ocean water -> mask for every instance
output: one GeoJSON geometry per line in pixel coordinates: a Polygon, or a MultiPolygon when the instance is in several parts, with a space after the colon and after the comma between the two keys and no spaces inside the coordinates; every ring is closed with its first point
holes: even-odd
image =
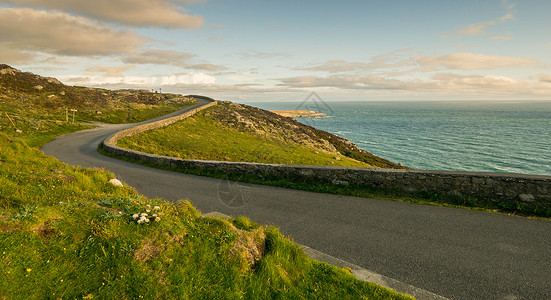
{"type": "Polygon", "coordinates": [[[297,119],[304,123],[349,139],[361,148],[383,158],[416,169],[505,172],[544,175],[551,175],[551,101],[446,101],[406,102],[383,101],[375,102],[335,102],[305,104],[298,103],[282,102],[245,103],[265,109],[308,109],[317,110],[328,114],[329,118],[297,119]]]}

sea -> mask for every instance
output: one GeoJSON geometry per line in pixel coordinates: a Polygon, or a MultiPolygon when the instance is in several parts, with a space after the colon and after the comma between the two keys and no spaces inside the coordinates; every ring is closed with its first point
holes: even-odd
{"type": "Polygon", "coordinates": [[[302,109],[319,111],[327,114],[328,118],[298,118],[301,122],[348,139],[363,149],[375,155],[415,169],[515,173],[541,175],[551,175],[551,101],[334,101],[328,102],[314,101],[310,103],[300,102],[265,102],[243,103],[268,110],[289,110],[302,109]]]}

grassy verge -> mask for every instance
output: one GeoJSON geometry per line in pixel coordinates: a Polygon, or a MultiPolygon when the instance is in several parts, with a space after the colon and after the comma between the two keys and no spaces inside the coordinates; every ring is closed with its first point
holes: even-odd
{"type": "Polygon", "coordinates": [[[531,207],[521,203],[496,202],[489,199],[478,199],[462,197],[425,192],[410,192],[398,189],[387,189],[365,185],[355,184],[341,185],[300,178],[279,177],[267,174],[262,176],[248,174],[235,172],[235,173],[222,172],[210,169],[177,167],[151,163],[120,156],[115,156],[104,151],[100,145],[99,150],[102,154],[124,160],[152,167],[195,175],[212,177],[217,178],[248,183],[273,186],[307,191],[375,199],[387,200],[411,203],[476,210],[494,213],[501,213],[511,215],[516,215],[526,217],[549,219],[551,218],[551,207],[531,207]]]}
{"type": "Polygon", "coordinates": [[[45,128],[41,138],[30,130],[19,134],[0,132],[0,267],[0,298],[13,299],[57,298],[102,299],[169,299],[176,298],[227,299],[239,298],[254,299],[308,299],[312,298],[333,299],[412,299],[374,284],[358,281],[348,271],[309,259],[297,245],[282,236],[276,228],[259,226],[242,217],[229,220],[202,217],[186,200],[174,204],[158,199],[147,199],[128,186],[118,187],[107,182],[115,176],[101,169],[91,169],[68,166],[32,147],[28,143],[38,146],[57,134],[75,131],[84,127],[54,123],[45,128]]]}
{"type": "Polygon", "coordinates": [[[118,142],[119,146],[144,152],[188,159],[196,159],[226,161],[236,161],[307,165],[326,165],[356,167],[369,167],[366,163],[351,159],[343,155],[301,145],[295,142],[276,140],[269,137],[247,132],[243,132],[235,128],[224,126],[207,114],[219,107],[213,107],[169,126],[162,128],[145,132],[141,134],[124,138],[118,142]]]}

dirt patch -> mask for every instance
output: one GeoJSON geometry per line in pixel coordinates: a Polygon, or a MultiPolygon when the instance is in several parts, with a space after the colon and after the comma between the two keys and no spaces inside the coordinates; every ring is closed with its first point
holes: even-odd
{"type": "Polygon", "coordinates": [[[141,248],[134,252],[134,256],[137,260],[142,261],[148,261],[153,259],[159,256],[160,253],[165,250],[165,246],[160,246],[156,240],[148,240],[143,244],[141,248]]]}
{"type": "Polygon", "coordinates": [[[264,254],[265,250],[265,235],[264,228],[261,227],[251,231],[246,231],[238,229],[231,225],[239,234],[238,238],[234,243],[231,249],[231,253],[235,255],[241,255],[247,265],[251,266],[261,259],[264,254]]]}
{"type": "Polygon", "coordinates": [[[36,227],[32,229],[34,230],[32,231],[36,232],[39,237],[45,239],[57,236],[57,232],[55,228],[51,224],[55,222],[60,219],[49,219],[51,220],[47,220],[36,227]]]}

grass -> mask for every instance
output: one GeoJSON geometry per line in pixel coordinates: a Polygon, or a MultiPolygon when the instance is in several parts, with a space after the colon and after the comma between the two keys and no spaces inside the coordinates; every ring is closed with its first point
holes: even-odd
{"type": "Polygon", "coordinates": [[[0,133],[0,258],[3,262],[0,266],[0,295],[8,299],[31,298],[135,299],[144,298],[272,299],[346,298],[351,299],[411,299],[376,285],[356,280],[348,271],[309,259],[298,246],[281,235],[276,228],[260,226],[243,217],[229,220],[203,217],[186,200],[174,204],[158,199],[147,199],[128,186],[116,187],[107,181],[115,176],[103,170],[72,167],[44,155],[37,148],[29,146],[23,139],[0,133]],[[148,212],[148,222],[140,222],[133,216],[148,212]]]}
{"type": "MultiPolygon", "coordinates": [[[[260,226],[243,217],[227,220],[203,217],[187,200],[172,203],[159,199],[147,199],[128,186],[116,187],[108,182],[115,175],[102,169],[72,167],[42,153],[38,148],[58,135],[90,127],[60,121],[57,113],[62,107],[47,107],[41,101],[49,98],[32,88],[33,83],[45,85],[42,91],[61,87],[57,83],[27,73],[7,83],[4,74],[0,79],[0,225],[0,299],[54,298],[59,299],[129,299],[152,298],[252,299],[265,298],[294,299],[327,298],[361,299],[412,299],[374,284],[357,280],[348,271],[310,260],[296,244],[281,235],[276,228],[260,226]]],[[[161,104],[143,106],[139,103],[131,104],[141,108],[131,112],[137,119],[127,119],[115,105],[100,106],[103,114],[96,113],[78,120],[89,121],[104,118],[106,122],[133,121],[156,116],[179,108],[189,103],[173,106],[161,104]]],[[[86,106],[86,100],[94,99],[97,89],[73,88],[84,92],[81,105],[91,111],[98,106],[86,106]]],[[[137,93],[125,92],[129,97],[137,93]]]]}
{"type": "Polygon", "coordinates": [[[312,147],[303,146],[293,141],[283,141],[253,133],[243,132],[232,127],[224,126],[207,113],[219,107],[214,107],[201,112],[194,116],[183,120],[166,127],[145,132],[138,135],[124,138],[118,142],[119,146],[144,152],[188,159],[195,159],[225,161],[235,161],[282,164],[311,165],[324,165],[356,167],[369,167],[366,163],[351,159],[338,153],[333,153],[312,147]]]}

